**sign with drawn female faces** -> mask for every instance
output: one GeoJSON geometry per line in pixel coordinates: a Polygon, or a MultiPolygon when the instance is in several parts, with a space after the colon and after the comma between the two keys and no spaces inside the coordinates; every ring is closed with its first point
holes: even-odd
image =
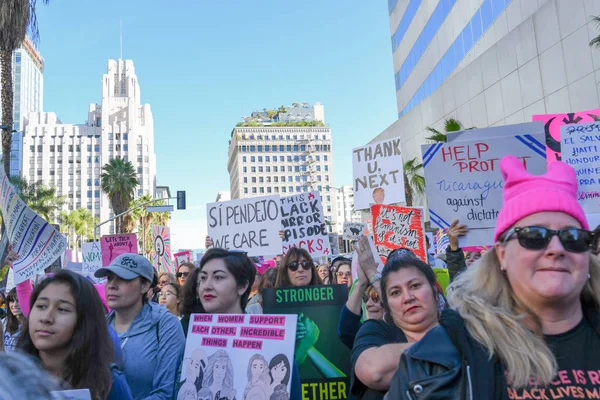
{"type": "Polygon", "coordinates": [[[294,360],[294,348],[296,337],[297,315],[219,314],[191,314],[180,381],[178,386],[177,399],[219,400],[248,399],[260,400],[279,399],[290,399],[292,364],[294,360]]]}
{"type": "Polygon", "coordinates": [[[431,144],[422,146],[424,168],[430,217],[431,221],[441,228],[448,228],[455,218],[472,229],[495,227],[498,214],[502,205],[503,178],[500,169],[500,160],[507,155],[514,155],[522,161],[528,171],[533,174],[543,174],[546,169],[546,155],[543,134],[522,134],[503,136],[486,137],[486,129],[481,129],[480,139],[431,144]]]}

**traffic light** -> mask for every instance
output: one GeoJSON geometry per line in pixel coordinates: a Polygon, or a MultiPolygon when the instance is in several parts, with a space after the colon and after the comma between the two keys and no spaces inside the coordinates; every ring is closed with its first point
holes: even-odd
{"type": "Polygon", "coordinates": [[[186,192],[184,191],[177,191],[177,210],[185,210],[186,208],[186,192]]]}

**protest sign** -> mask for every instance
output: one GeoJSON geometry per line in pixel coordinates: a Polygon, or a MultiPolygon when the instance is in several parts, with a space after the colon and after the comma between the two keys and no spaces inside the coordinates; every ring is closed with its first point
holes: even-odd
{"type": "Polygon", "coordinates": [[[15,282],[14,271],[12,267],[9,267],[6,285],[6,291],[7,293],[15,287],[15,282]]]}
{"type": "Polygon", "coordinates": [[[562,161],[570,165],[575,169],[578,182],[578,186],[577,199],[587,214],[600,213],[600,122],[595,122],[579,125],[573,124],[561,126],[562,161]]]}
{"type": "Polygon", "coordinates": [[[328,236],[329,243],[331,250],[331,256],[335,256],[339,255],[339,235],[335,233],[329,233],[328,236]]]}
{"type": "Polygon", "coordinates": [[[366,227],[366,223],[360,222],[344,222],[343,227],[343,239],[346,240],[356,241],[361,235],[365,234],[367,230],[366,227]]]}
{"type": "Polygon", "coordinates": [[[423,210],[419,208],[382,205],[374,205],[371,209],[373,217],[374,228],[374,242],[382,254],[382,248],[386,250],[386,254],[395,249],[402,247],[409,249],[415,253],[420,259],[427,263],[427,249],[424,231],[423,210]]]}
{"type": "Polygon", "coordinates": [[[102,259],[102,266],[106,267],[118,256],[125,253],[138,253],[138,244],[136,234],[128,234],[106,235],[101,237],[100,244],[102,259]]]}
{"type": "Polygon", "coordinates": [[[170,273],[174,272],[174,269],[171,251],[170,238],[170,229],[167,227],[156,225],[152,225],[153,250],[152,255],[152,259],[155,267],[157,268],[158,272],[166,272],[170,273]]]}
{"type": "Polygon", "coordinates": [[[181,376],[178,390],[177,399],[244,399],[269,400],[274,393],[276,398],[289,398],[297,321],[297,315],[235,314],[191,314],[190,319],[181,376]],[[217,374],[218,368],[222,371],[217,374]]]}
{"type": "Polygon", "coordinates": [[[282,241],[279,235],[281,228],[281,205],[279,195],[273,196],[257,197],[207,204],[208,235],[213,239],[215,247],[225,249],[246,251],[249,256],[258,256],[266,254],[281,254],[282,241]]]}
{"type": "Polygon", "coordinates": [[[298,247],[306,249],[314,259],[330,256],[331,252],[328,235],[327,225],[324,217],[321,199],[319,192],[310,192],[281,198],[281,230],[285,231],[282,245],[284,256],[291,247],[298,247]]]}
{"type": "Polygon", "coordinates": [[[468,236],[472,234],[471,230],[479,228],[495,228],[496,219],[502,204],[503,177],[499,167],[500,161],[504,156],[511,154],[519,158],[531,174],[542,174],[546,171],[545,148],[541,134],[532,135],[528,134],[485,139],[485,129],[481,129],[481,140],[431,144],[422,146],[429,212],[431,221],[441,228],[448,228],[453,220],[457,219],[470,228],[468,236]]]}
{"type": "Polygon", "coordinates": [[[100,283],[104,278],[96,278],[94,275],[95,271],[103,267],[102,262],[102,257],[100,247],[98,242],[88,242],[86,243],[82,243],[82,272],[83,276],[92,279],[96,283],[100,283]]]}
{"type": "Polygon", "coordinates": [[[13,263],[16,284],[20,283],[43,271],[63,254],[67,247],[67,240],[50,224],[28,207],[18,195],[10,183],[3,169],[0,170],[0,210],[2,214],[8,237],[8,242],[12,245],[12,250],[21,257],[13,263]]]}
{"type": "Polygon", "coordinates": [[[450,282],[449,272],[447,268],[432,268],[436,276],[436,280],[440,285],[443,291],[443,294],[446,295],[446,291],[448,286],[449,286],[450,282]]]}
{"type": "Polygon", "coordinates": [[[404,202],[405,198],[402,155],[400,145],[402,141],[398,138],[374,143],[353,150],[354,210],[368,209],[371,204],[388,204],[404,202]]]}
{"type": "Polygon", "coordinates": [[[68,261],[67,260],[65,269],[69,270],[83,276],[83,264],[82,262],[78,262],[68,261]]]}
{"type": "Polygon", "coordinates": [[[89,389],[76,389],[74,390],[70,390],[56,391],[50,392],[54,400],[91,400],[91,394],[89,389]]]}
{"type": "Polygon", "coordinates": [[[600,109],[585,111],[575,113],[557,114],[551,114],[533,115],[532,120],[535,121],[541,121],[544,125],[547,160],[548,163],[561,160],[561,127],[565,125],[574,124],[581,124],[598,121],[600,120],[600,109]]]}
{"type": "Polygon", "coordinates": [[[348,289],[346,285],[321,285],[315,286],[276,288],[266,289],[263,292],[263,307],[265,313],[281,313],[301,316],[299,322],[307,330],[304,337],[296,341],[295,352],[295,360],[299,368],[301,383],[302,398],[308,400],[347,399],[350,390],[349,379],[351,372],[349,349],[338,339],[337,329],[340,313],[348,298],[348,289]]]}
{"type": "Polygon", "coordinates": [[[177,268],[182,264],[188,262],[192,262],[192,252],[190,251],[182,251],[174,254],[175,264],[176,268],[177,268]]]}

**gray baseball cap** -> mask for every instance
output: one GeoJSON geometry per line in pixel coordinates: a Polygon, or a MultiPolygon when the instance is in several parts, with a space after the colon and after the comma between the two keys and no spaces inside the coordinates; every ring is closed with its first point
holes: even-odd
{"type": "Polygon", "coordinates": [[[98,269],[94,274],[95,277],[100,278],[106,277],[110,271],[111,272],[123,279],[128,280],[132,280],[139,276],[151,282],[153,282],[155,278],[153,267],[149,260],[140,255],[132,253],[124,253],[115,258],[108,267],[98,269]]]}

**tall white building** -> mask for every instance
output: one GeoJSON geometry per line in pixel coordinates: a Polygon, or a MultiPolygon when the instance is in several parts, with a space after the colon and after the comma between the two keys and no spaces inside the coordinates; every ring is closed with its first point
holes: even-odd
{"type": "Polygon", "coordinates": [[[421,156],[420,146],[430,134],[424,130],[429,126],[443,131],[444,119],[452,117],[460,120],[465,127],[483,127],[528,122],[537,114],[566,113],[600,108],[599,88],[600,74],[600,50],[588,46],[589,41],[600,33],[590,16],[600,15],[600,1],[594,0],[388,0],[396,89],[398,120],[372,141],[377,141],[393,137],[401,137],[403,152],[406,160],[421,156]]]}
{"type": "MultiPolygon", "coordinates": [[[[82,207],[90,209],[102,222],[113,216],[107,196],[101,192],[101,169],[109,160],[118,157],[131,161],[137,172],[139,184],[136,195],[149,194],[154,196],[156,191],[156,159],[154,149],[154,126],[150,105],[141,103],[140,89],[132,60],[109,60],[107,72],[102,79],[102,100],[100,104],[89,104],[87,123],[82,125],[62,123],[54,113],[31,113],[24,123],[22,146],[22,175],[30,181],[39,181],[56,187],[58,194],[65,196],[68,202],[65,208],[71,210],[82,207]]],[[[114,222],[102,226],[101,234],[114,233],[114,222]]]]}
{"type": "Polygon", "coordinates": [[[343,232],[343,228],[344,222],[362,222],[362,217],[361,212],[354,212],[354,194],[352,185],[342,185],[340,188],[336,189],[336,204],[335,227],[335,232],[342,236],[343,232]]]}
{"type": "Polygon", "coordinates": [[[271,112],[255,112],[232,130],[229,146],[228,170],[230,175],[230,188],[231,198],[235,199],[276,194],[286,196],[313,191],[319,191],[322,197],[324,212],[331,229],[334,223],[336,190],[334,183],[331,128],[325,125],[323,106],[318,102],[314,106],[304,103],[296,103],[275,115],[271,112]]]}

